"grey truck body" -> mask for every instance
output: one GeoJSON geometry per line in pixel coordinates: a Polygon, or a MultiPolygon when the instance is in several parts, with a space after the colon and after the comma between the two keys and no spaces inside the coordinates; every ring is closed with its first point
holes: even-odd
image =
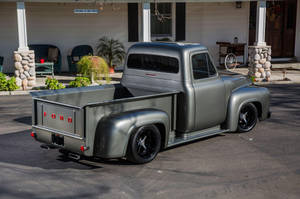
{"type": "Polygon", "coordinates": [[[260,120],[267,119],[269,111],[269,91],[265,88],[253,86],[248,78],[238,75],[222,75],[216,73],[205,78],[195,80],[193,76],[191,58],[194,54],[208,53],[207,48],[198,44],[160,43],[140,43],[132,46],[128,51],[125,63],[123,76],[120,84],[67,89],[52,91],[45,91],[32,93],[33,99],[33,131],[38,141],[66,149],[71,152],[86,156],[95,156],[103,158],[120,158],[126,156],[128,142],[135,129],[144,125],[153,124],[159,129],[161,136],[162,149],[204,137],[226,132],[233,132],[237,130],[239,115],[239,111],[244,104],[251,102],[256,106],[260,120]],[[137,54],[141,56],[151,55],[174,58],[179,67],[178,71],[166,72],[168,71],[147,70],[128,66],[128,57],[137,54]],[[85,147],[84,151],[80,150],[81,145],[85,147]]]}

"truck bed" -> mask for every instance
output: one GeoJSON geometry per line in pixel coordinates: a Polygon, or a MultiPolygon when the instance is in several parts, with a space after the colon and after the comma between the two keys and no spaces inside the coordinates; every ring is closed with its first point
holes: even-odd
{"type": "MultiPolygon", "coordinates": [[[[37,139],[45,143],[58,145],[72,151],[78,151],[78,146],[75,150],[72,145],[66,145],[66,143],[74,143],[74,139],[81,140],[82,144],[86,145],[93,148],[95,135],[99,121],[104,117],[108,116],[136,110],[154,109],[161,110],[167,113],[172,121],[170,121],[170,128],[175,126],[176,102],[176,92],[161,93],[157,92],[126,88],[119,84],[113,85],[97,86],[38,92],[31,93],[33,97],[33,128],[37,134],[37,139]]],[[[90,154],[84,155],[93,155],[91,150],[90,154]]]]}

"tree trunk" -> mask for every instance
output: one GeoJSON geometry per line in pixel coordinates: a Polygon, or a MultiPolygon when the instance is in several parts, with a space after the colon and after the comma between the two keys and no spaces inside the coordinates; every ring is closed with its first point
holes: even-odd
{"type": "Polygon", "coordinates": [[[95,79],[94,81],[95,75],[95,73],[93,72],[91,72],[91,81],[92,85],[95,84],[95,79]]]}

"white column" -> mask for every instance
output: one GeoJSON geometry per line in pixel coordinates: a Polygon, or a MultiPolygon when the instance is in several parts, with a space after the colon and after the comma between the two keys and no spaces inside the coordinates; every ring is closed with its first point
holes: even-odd
{"type": "Polygon", "coordinates": [[[151,16],[150,3],[143,3],[142,6],[143,11],[142,14],[142,22],[143,22],[142,26],[143,38],[143,42],[151,42],[151,16]]]}
{"type": "Polygon", "coordinates": [[[27,36],[26,23],[26,19],[25,6],[24,2],[17,2],[17,14],[18,32],[19,46],[18,51],[24,51],[29,50],[27,42],[27,36]]]}
{"type": "Polygon", "coordinates": [[[258,46],[266,46],[265,38],[266,20],[266,0],[260,0],[258,1],[257,2],[257,8],[256,25],[256,40],[255,45],[258,46]]]}

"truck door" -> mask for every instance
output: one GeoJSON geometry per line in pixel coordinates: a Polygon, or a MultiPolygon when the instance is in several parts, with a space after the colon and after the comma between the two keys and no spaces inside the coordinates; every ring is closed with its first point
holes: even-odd
{"type": "Polygon", "coordinates": [[[219,76],[214,66],[211,61],[209,54],[206,52],[198,52],[191,54],[190,60],[192,72],[192,78],[194,90],[195,102],[194,130],[199,130],[209,128],[217,125],[221,123],[225,120],[226,116],[225,97],[225,86],[223,82],[219,76]]]}

